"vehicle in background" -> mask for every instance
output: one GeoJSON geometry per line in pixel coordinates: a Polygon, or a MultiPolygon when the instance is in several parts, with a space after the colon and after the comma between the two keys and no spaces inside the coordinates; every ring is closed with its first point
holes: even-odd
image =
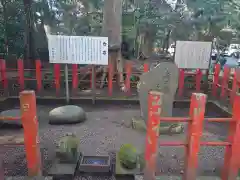
{"type": "Polygon", "coordinates": [[[224,57],[225,61],[225,63],[223,60],[223,63],[220,62],[221,65],[224,66],[226,65],[231,68],[238,67],[239,66],[238,61],[235,57],[224,57]]]}
{"type": "MultiPolygon", "coordinates": [[[[216,61],[218,52],[217,51],[216,49],[212,49],[211,55],[211,59],[212,61],[216,61]]],[[[220,49],[219,52],[220,53],[221,53],[220,49]]]]}
{"type": "Polygon", "coordinates": [[[175,44],[171,44],[169,48],[168,49],[168,53],[172,56],[174,56],[176,45],[175,44]]]}
{"type": "Polygon", "coordinates": [[[225,51],[221,54],[224,56],[237,57],[240,51],[240,44],[230,44],[228,48],[224,50],[225,51]]]}

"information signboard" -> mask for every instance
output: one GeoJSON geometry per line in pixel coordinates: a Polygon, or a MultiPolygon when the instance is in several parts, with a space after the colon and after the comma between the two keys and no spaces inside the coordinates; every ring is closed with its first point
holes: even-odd
{"type": "Polygon", "coordinates": [[[211,55],[212,43],[212,42],[189,41],[188,41],[177,41],[176,43],[175,58],[175,62],[178,67],[178,68],[189,69],[209,69],[209,63],[211,55]]]}
{"type": "Polygon", "coordinates": [[[50,63],[72,64],[84,64],[103,65],[107,65],[108,63],[108,37],[100,37],[78,36],[68,36],[52,35],[48,35],[48,41],[49,57],[50,63]]]}

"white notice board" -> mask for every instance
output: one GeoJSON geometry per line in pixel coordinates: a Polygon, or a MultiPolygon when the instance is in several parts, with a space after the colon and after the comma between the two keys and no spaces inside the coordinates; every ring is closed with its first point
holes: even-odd
{"type": "Polygon", "coordinates": [[[108,37],[100,37],[78,36],[68,36],[52,35],[48,35],[48,39],[49,59],[50,63],[76,64],[86,64],[103,65],[107,65],[108,63],[108,37]]]}
{"type": "Polygon", "coordinates": [[[178,68],[191,69],[209,69],[209,61],[211,56],[212,42],[208,42],[190,41],[177,41],[176,43],[175,62],[178,67],[178,68]]]}

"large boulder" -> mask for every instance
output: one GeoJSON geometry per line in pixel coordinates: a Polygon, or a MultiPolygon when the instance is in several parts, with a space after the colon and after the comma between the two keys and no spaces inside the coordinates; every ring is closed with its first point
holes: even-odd
{"type": "Polygon", "coordinates": [[[86,120],[86,114],[84,110],[80,107],[72,105],[68,105],[64,106],[58,107],[54,109],[49,112],[49,124],[56,124],[54,125],[63,124],[71,124],[80,123],[86,120]]]}
{"type": "Polygon", "coordinates": [[[22,127],[22,122],[20,116],[21,118],[21,113],[20,109],[12,109],[10,110],[2,111],[0,114],[1,117],[19,117],[19,119],[13,120],[5,119],[7,120],[0,120],[0,123],[4,125],[8,125],[10,126],[22,128],[23,126],[22,127]]]}

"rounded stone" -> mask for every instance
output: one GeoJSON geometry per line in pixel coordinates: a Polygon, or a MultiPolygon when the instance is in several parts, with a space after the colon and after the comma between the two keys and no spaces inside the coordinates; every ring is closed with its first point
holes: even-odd
{"type": "Polygon", "coordinates": [[[80,123],[86,120],[86,114],[84,110],[80,107],[72,105],[68,105],[64,106],[58,107],[54,109],[49,112],[49,124],[71,124],[80,123]]]}
{"type": "Polygon", "coordinates": [[[17,127],[21,127],[22,129],[22,124],[21,120],[20,116],[21,118],[21,113],[20,109],[12,109],[10,110],[2,111],[0,114],[1,117],[19,117],[19,119],[13,120],[5,119],[7,120],[0,120],[4,125],[9,125],[13,126],[12,125],[17,127]]]}

